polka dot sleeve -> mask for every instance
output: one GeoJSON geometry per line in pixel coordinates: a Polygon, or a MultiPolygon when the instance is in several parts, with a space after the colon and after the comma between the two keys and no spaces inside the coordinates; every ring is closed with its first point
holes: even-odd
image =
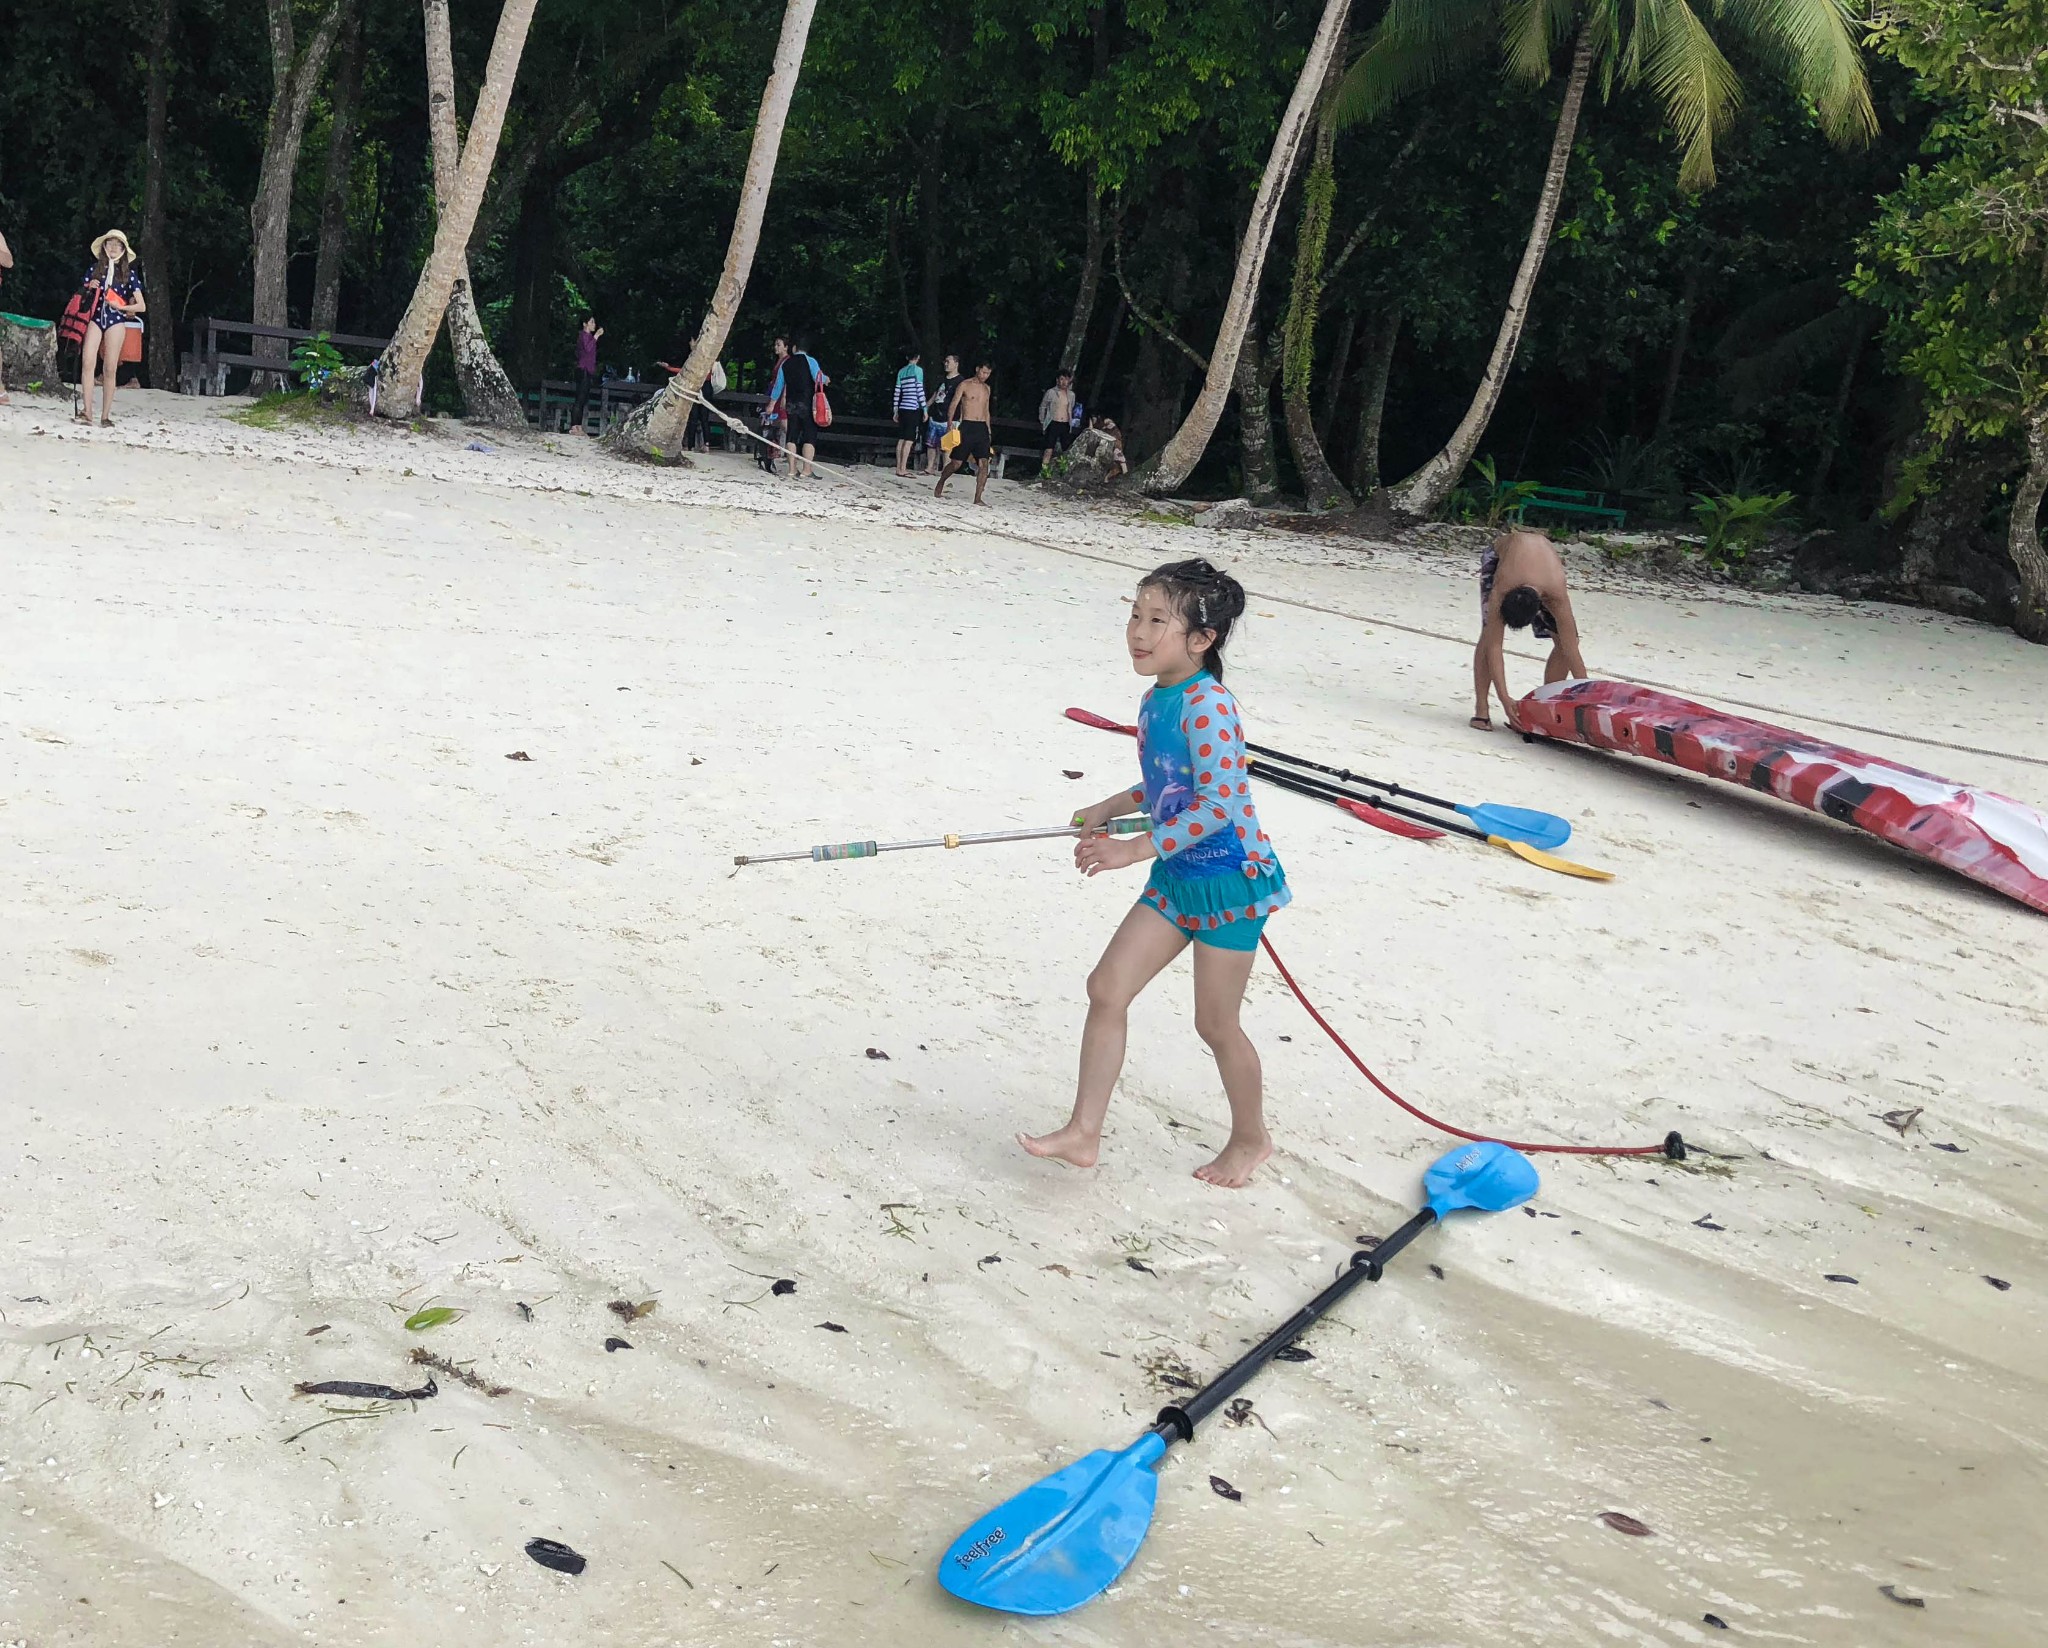
{"type": "Polygon", "coordinates": [[[1161,858],[1167,860],[1229,831],[1237,809],[1247,805],[1248,788],[1240,722],[1234,698],[1219,684],[1207,679],[1189,693],[1183,703],[1180,729],[1186,743],[1193,800],[1169,820],[1155,824],[1151,837],[1161,858]]]}

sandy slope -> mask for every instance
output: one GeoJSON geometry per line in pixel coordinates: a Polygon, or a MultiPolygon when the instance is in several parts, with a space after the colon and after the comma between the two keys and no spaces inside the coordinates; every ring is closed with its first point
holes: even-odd
{"type": "MultiPolygon", "coordinates": [[[[0,1644],[1055,1642],[2022,1644],[2048,1634],[2042,1526],[2045,927],[2025,909],[1824,822],[1646,766],[1466,733],[1467,653],[1473,595],[1463,559],[1097,518],[1000,486],[992,524],[887,484],[764,489],[741,464],[658,474],[528,443],[471,453],[460,434],[273,435],[219,424],[217,406],[139,397],[116,436],[75,430],[21,396],[0,418],[0,836],[10,867],[0,959],[0,1644]],[[1216,1426],[1168,1467],[1153,1540],[1115,1593],[1065,1622],[1005,1623],[950,1604],[929,1573],[954,1530],[1053,1462],[1134,1434],[1176,1366],[1210,1371],[1321,1283],[1356,1233],[1394,1224],[1440,1140],[1369,1094],[1262,967],[1250,1001],[1282,1157],[1248,1194],[1190,1180],[1224,1117],[1178,971],[1140,1010],[1103,1169],[1083,1177],[1022,1158],[1009,1133],[1064,1113],[1084,974],[1136,881],[1077,883],[1058,845],[730,873],[733,852],[1056,820],[1131,766],[1128,746],[1059,717],[1069,702],[1124,716],[1137,696],[1119,649],[1128,564],[1225,552],[1260,593],[1233,674],[1258,734],[1444,790],[1562,810],[1611,887],[1547,877],[1499,853],[1376,836],[1285,795],[1263,801],[1299,895],[1273,936],[1319,1002],[1398,1086],[1453,1117],[1524,1136],[1639,1141],[1676,1127],[1726,1158],[1672,1165],[1547,1158],[1540,1210],[1447,1228],[1253,1390],[1261,1423],[1216,1426]],[[416,1381],[415,1343],[512,1387],[338,1423],[295,1380],[416,1381]],[[539,1533],[590,1555],[580,1579],[546,1573],[520,1552],[539,1533]],[[432,1302],[469,1314],[421,1335],[402,1317],[432,1302]],[[1594,1520],[1613,1508],[1659,1530],[1631,1540],[1594,1520]],[[628,1327],[605,1310],[618,1297],[660,1303],[628,1327]],[[1904,1137],[1876,1116],[1920,1105],[1904,1137]]],[[[1884,608],[1645,591],[1606,577],[1580,600],[1595,664],[1804,712],[2048,759],[2048,655],[1997,632],[1884,608]]],[[[1859,735],[1850,742],[2040,801],[2044,768],[1859,735]]]]}

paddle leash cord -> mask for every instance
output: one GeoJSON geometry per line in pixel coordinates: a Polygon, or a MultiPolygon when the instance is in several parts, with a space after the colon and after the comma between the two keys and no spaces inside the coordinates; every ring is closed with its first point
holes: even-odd
{"type": "Polygon", "coordinates": [[[1520,1152],[1618,1156],[1663,1156],[1674,1161],[1686,1160],[1687,1147],[1680,1133],[1672,1130],[1660,1144],[1637,1146],[1596,1146],[1496,1140],[1493,1135],[1472,1132],[1432,1117],[1389,1087],[1355,1052],[1306,995],[1264,934],[1260,943],[1300,1005],[1343,1054],[1380,1094],[1411,1116],[1440,1131],[1472,1142],[1498,1142],[1520,1152]]]}

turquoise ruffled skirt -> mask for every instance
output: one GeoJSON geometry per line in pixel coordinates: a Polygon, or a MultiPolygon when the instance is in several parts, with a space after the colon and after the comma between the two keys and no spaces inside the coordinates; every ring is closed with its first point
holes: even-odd
{"type": "Polygon", "coordinates": [[[1255,950],[1267,917],[1291,902],[1291,891],[1276,857],[1271,870],[1246,875],[1251,866],[1233,867],[1220,873],[1200,876],[1175,875],[1168,861],[1155,861],[1140,901],[1189,934],[1195,941],[1230,950],[1255,950]]]}

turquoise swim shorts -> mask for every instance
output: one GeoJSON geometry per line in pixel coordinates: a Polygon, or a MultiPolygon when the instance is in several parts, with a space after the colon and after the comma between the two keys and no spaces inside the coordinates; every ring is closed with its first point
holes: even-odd
{"type": "MultiPolygon", "coordinates": [[[[1226,951],[1251,952],[1257,950],[1268,916],[1249,919],[1241,917],[1212,929],[1187,931],[1187,936],[1195,943],[1226,951]]],[[[1141,898],[1138,902],[1171,924],[1180,925],[1151,899],[1141,898]]]]}

